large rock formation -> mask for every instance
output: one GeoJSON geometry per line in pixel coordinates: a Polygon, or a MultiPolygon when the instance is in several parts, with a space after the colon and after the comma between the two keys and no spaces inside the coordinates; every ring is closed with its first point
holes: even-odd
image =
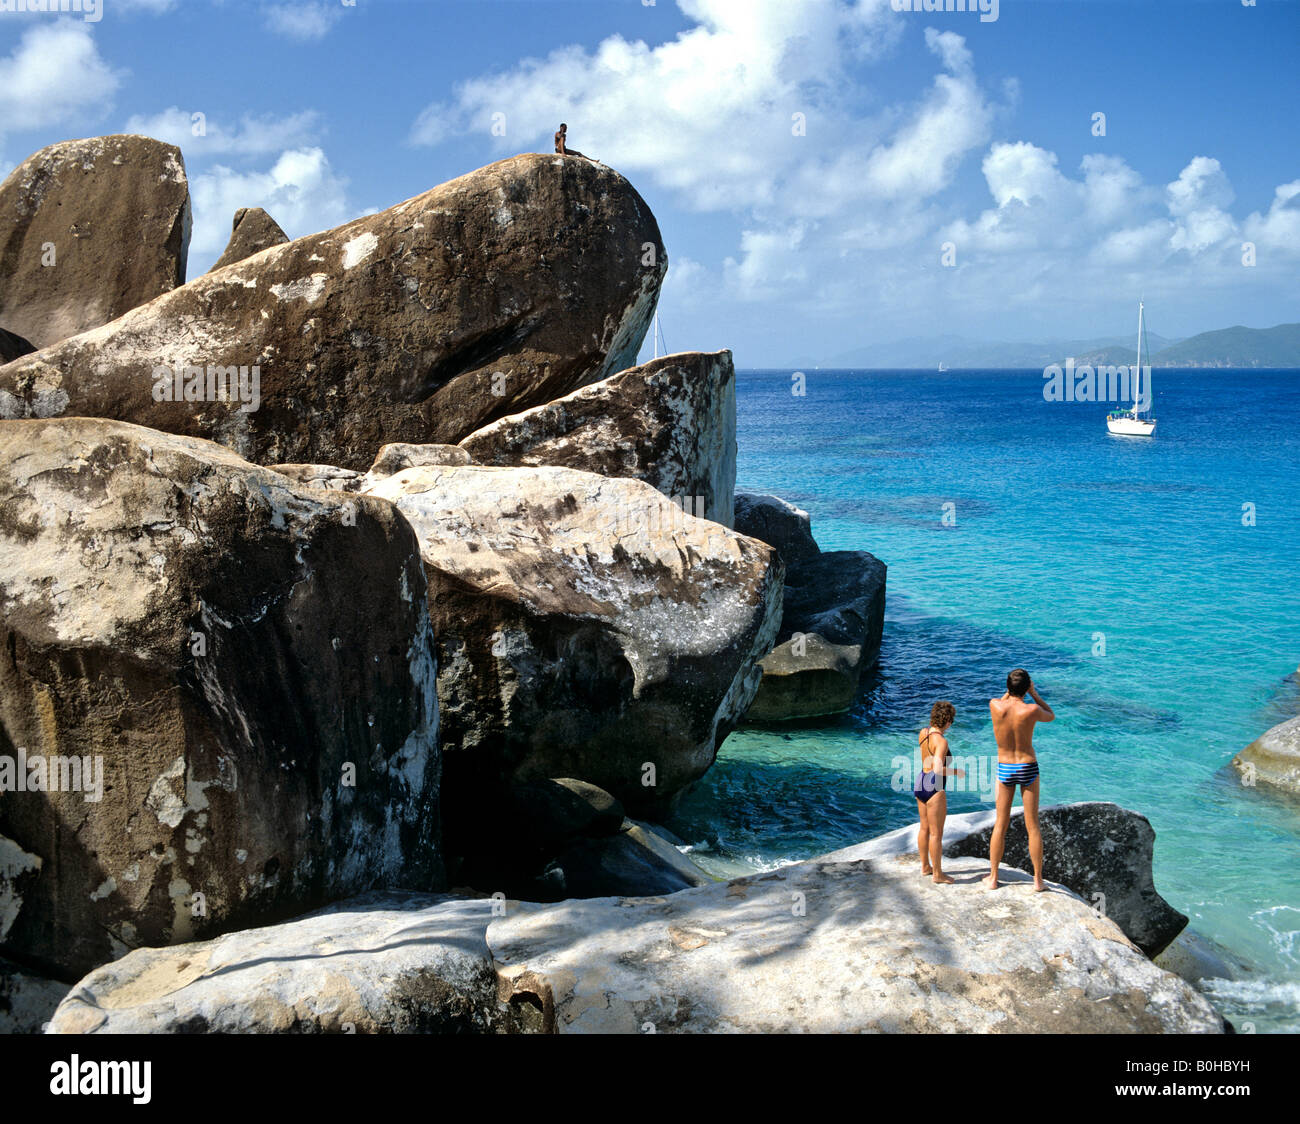
{"type": "Polygon", "coordinates": [[[958,884],[943,887],[918,878],[911,856],[845,861],[817,860],[657,898],[572,900],[553,906],[522,904],[489,925],[488,941],[510,1002],[537,1010],[539,1029],[561,1032],[960,1032],[1221,1033],[1224,1021],[1190,985],[1153,965],[1119,928],[1067,889],[1035,895],[1024,874],[1011,875],[1005,893],[982,893],[976,884],[985,870],[978,859],[954,859],[945,865],[958,884]]]}
{"type": "Polygon", "coordinates": [[[1300,796],[1300,716],[1273,727],[1234,757],[1232,764],[1242,775],[1242,783],[1248,786],[1260,784],[1293,797],[1300,796]]]}
{"type": "Polygon", "coordinates": [[[883,635],[887,567],[865,551],[820,552],[788,567],[784,592],[784,612],[776,647],[762,662],[763,678],[747,717],[751,720],[776,721],[839,713],[849,708],[857,695],[861,675],[877,663],[883,635]]]}
{"type": "Polygon", "coordinates": [[[297,920],[167,949],[139,949],[87,976],[59,1006],[49,1026],[49,1033],[484,1033],[515,1028],[510,1007],[498,1001],[498,981],[485,936],[496,900],[391,893],[369,894],[297,920]]]}
{"type": "Polygon", "coordinates": [[[789,569],[820,554],[820,548],[812,536],[809,513],[777,496],[759,493],[737,492],[734,498],[734,526],[737,532],[766,542],[776,549],[789,569]]]}
{"type": "Polygon", "coordinates": [[[175,433],[214,438],[258,463],[318,463],[364,471],[384,442],[455,442],[499,417],[541,404],[632,365],[646,330],[667,263],[654,217],[631,185],[614,171],[581,159],[525,154],[470,173],[388,210],[269,250],[211,273],[105,326],[0,368],[0,417],[83,415],[125,419],[175,433]]]}
{"type": "MultiPolygon", "coordinates": [[[[1085,802],[1040,808],[1040,821],[1044,850],[1044,877],[1068,887],[1117,924],[1148,956],[1155,957],[1184,929],[1189,919],[1171,906],[1154,887],[1152,868],[1155,833],[1146,817],[1108,802],[1085,802]]],[[[948,816],[944,833],[944,856],[983,857],[986,867],[995,814],[991,811],[948,816]]],[[[915,855],[917,827],[913,825],[822,857],[833,862],[890,856],[915,855]]],[[[1013,811],[1005,842],[1003,866],[1032,871],[1021,807],[1013,811]]]]}
{"type": "Polygon", "coordinates": [[[632,813],[658,817],[713,763],[717,746],[747,707],[758,680],[757,660],[771,645],[780,611],[781,566],[767,546],[687,514],[647,484],[554,467],[522,468],[431,466],[407,469],[371,487],[370,493],[395,503],[419,535],[437,641],[449,850],[469,839],[500,838],[510,829],[500,789],[523,780],[565,776],[596,784],[619,798],[632,813]]]}
{"type": "Polygon", "coordinates": [[[283,244],[289,241],[286,234],[263,208],[237,208],[233,219],[231,236],[227,246],[209,272],[216,270],[243,260],[270,247],[283,244]]]}
{"type": "Polygon", "coordinates": [[[887,567],[864,551],[822,552],[811,534],[809,513],[778,497],[761,493],[739,492],[735,502],[735,530],[766,542],[778,551],[786,565],[783,619],[776,647],[762,660],[763,678],[746,718],[751,721],[780,721],[837,714],[849,709],[857,695],[861,675],[877,663],[883,635],[887,567]]]}
{"type": "Polygon", "coordinates": [[[731,353],[723,351],[712,354],[686,353],[664,357],[617,374],[547,404],[496,421],[459,442],[478,463],[490,465],[559,465],[616,477],[638,478],[678,501],[685,511],[731,527],[736,463],[735,379],[731,353]]]}
{"type": "Polygon", "coordinates": [[[0,185],[0,323],[41,348],[102,325],[184,283],[191,223],[189,188],[181,153],[175,146],[142,136],[114,135],[59,143],[40,150],[17,167],[0,185]]]}
{"type": "Polygon", "coordinates": [[[417,543],[409,525],[386,502],[302,489],[212,443],[95,419],[0,422],[0,781],[0,832],[42,861],[38,877],[19,885],[21,904],[0,951],[56,974],[79,973],[136,945],[176,942],[282,917],[373,886],[439,887],[438,759],[434,652],[417,543]]]}

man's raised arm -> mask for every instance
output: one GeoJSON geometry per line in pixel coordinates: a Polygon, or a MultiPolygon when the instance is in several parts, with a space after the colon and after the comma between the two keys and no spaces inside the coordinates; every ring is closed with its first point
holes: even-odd
{"type": "Polygon", "coordinates": [[[1027,691],[1044,715],[1037,717],[1037,721],[1046,722],[1054,721],[1056,716],[1050,705],[1045,702],[1038,693],[1031,680],[1031,682],[1027,691]]]}

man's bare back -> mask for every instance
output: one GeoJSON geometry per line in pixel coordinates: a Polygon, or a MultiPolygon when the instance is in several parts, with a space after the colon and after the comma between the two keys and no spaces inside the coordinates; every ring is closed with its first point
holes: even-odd
{"type": "Polygon", "coordinates": [[[1021,764],[1037,760],[1033,745],[1033,731],[1037,722],[1052,721],[1055,716],[1050,707],[1042,702],[1031,683],[1026,692],[1035,700],[1031,702],[1006,692],[1001,698],[990,699],[989,704],[999,761],[1014,764],[1021,764]]]}

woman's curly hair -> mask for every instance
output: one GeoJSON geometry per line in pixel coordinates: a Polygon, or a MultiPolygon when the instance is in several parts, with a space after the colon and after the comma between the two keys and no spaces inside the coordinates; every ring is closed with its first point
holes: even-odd
{"type": "Polygon", "coordinates": [[[955,709],[949,700],[940,700],[933,704],[930,715],[930,726],[941,731],[955,720],[955,709]]]}

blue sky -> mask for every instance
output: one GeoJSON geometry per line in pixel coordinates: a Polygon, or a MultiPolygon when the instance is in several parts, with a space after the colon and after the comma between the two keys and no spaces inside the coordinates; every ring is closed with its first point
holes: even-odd
{"type": "Polygon", "coordinates": [[[547,151],[558,120],[568,121],[573,145],[623,171],[656,211],[671,261],[660,312],[672,350],[732,348],[741,366],[811,363],[877,342],[951,332],[975,339],[1085,338],[1129,331],[1138,294],[1147,297],[1154,331],[1173,336],[1239,323],[1260,327],[1300,319],[1300,1],[1271,0],[1000,0],[995,21],[967,12],[898,12],[885,0],[360,0],[103,0],[100,20],[26,12],[0,14],[0,175],[41,146],[72,137],[133,130],[181,145],[196,205],[189,275],[201,274],[222,251],[235,207],[263,205],[295,238],[389,205],[515,151],[547,151]],[[206,135],[193,136],[193,113],[203,113],[206,135]],[[1242,264],[1245,242],[1255,245],[1255,266],[1242,264]],[[1096,112],[1105,113],[1105,136],[1093,135],[1096,112]]]}

